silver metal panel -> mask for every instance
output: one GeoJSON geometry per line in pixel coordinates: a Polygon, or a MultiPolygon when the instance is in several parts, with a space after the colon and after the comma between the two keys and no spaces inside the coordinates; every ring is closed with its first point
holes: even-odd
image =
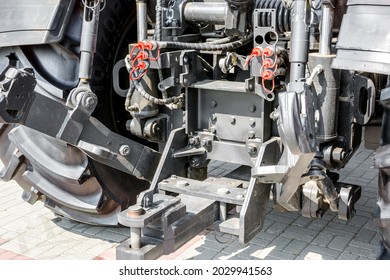
{"type": "Polygon", "coordinates": [[[388,6],[379,6],[367,8],[366,6],[350,6],[348,9],[348,13],[344,16],[341,28],[340,33],[348,36],[339,36],[337,48],[340,49],[369,50],[379,52],[390,52],[390,38],[389,33],[390,19],[389,15],[390,11],[390,2],[388,6]]]}
{"type": "Polygon", "coordinates": [[[39,0],[35,1],[21,0],[16,0],[12,1],[0,1],[0,47],[15,45],[26,45],[52,43],[61,41],[74,6],[75,0],[39,0]]]}
{"type": "Polygon", "coordinates": [[[390,63],[385,63],[388,61],[390,62],[390,53],[383,53],[366,51],[356,50],[337,50],[337,57],[333,60],[332,67],[337,69],[348,70],[353,70],[367,72],[372,72],[377,73],[386,74],[390,73],[390,63]]]}
{"type": "Polygon", "coordinates": [[[245,144],[236,143],[234,142],[218,141],[214,141],[212,145],[212,149],[208,154],[208,158],[213,160],[217,160],[232,163],[239,164],[249,166],[254,166],[254,160],[251,156],[246,150],[245,144]]]}
{"type": "Polygon", "coordinates": [[[214,124],[217,130],[217,134],[220,139],[242,142],[246,142],[249,138],[258,137],[262,137],[263,127],[263,120],[260,118],[239,116],[230,114],[220,114],[216,113],[213,117],[215,118],[214,124]]]}
{"type": "Polygon", "coordinates": [[[159,183],[159,190],[162,190],[176,193],[185,194],[192,196],[210,199],[213,200],[228,203],[239,205],[243,205],[245,194],[246,196],[246,190],[242,188],[242,182],[236,180],[232,180],[228,181],[222,179],[216,178],[210,178],[206,181],[199,181],[181,177],[177,177],[175,176],[159,183]]]}
{"type": "Polygon", "coordinates": [[[332,64],[333,68],[385,74],[390,73],[390,65],[389,61],[390,55],[390,31],[389,33],[390,20],[389,16],[390,12],[390,2],[385,0],[365,1],[356,0],[354,1],[349,1],[347,13],[344,15],[337,44],[337,55],[332,64]]]}

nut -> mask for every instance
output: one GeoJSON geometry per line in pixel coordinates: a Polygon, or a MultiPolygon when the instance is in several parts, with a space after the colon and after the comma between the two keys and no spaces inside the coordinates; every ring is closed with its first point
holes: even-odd
{"type": "Polygon", "coordinates": [[[250,139],[255,137],[255,135],[256,135],[254,131],[249,131],[248,134],[248,138],[250,138],[250,139]]]}
{"type": "Polygon", "coordinates": [[[131,151],[129,146],[127,145],[122,145],[119,149],[119,153],[123,156],[127,156],[130,154],[130,150],[131,151]]]}
{"type": "Polygon", "coordinates": [[[332,159],[337,162],[342,162],[344,160],[346,152],[345,154],[345,152],[342,148],[336,147],[338,148],[333,149],[332,154],[332,159]]]}
{"type": "Polygon", "coordinates": [[[210,107],[213,108],[215,108],[217,106],[217,102],[214,100],[213,99],[210,103],[210,107]]]}
{"type": "Polygon", "coordinates": [[[248,144],[246,148],[246,150],[249,154],[253,154],[256,153],[257,149],[257,146],[253,144],[248,144]]]}
{"type": "Polygon", "coordinates": [[[212,142],[210,138],[206,137],[201,140],[201,145],[205,147],[209,147],[210,146],[212,142]]]}
{"type": "Polygon", "coordinates": [[[255,112],[256,110],[256,106],[253,104],[248,107],[249,112],[255,112]]]}
{"type": "Polygon", "coordinates": [[[97,102],[97,97],[93,94],[85,94],[87,95],[83,98],[82,99],[82,104],[84,108],[88,110],[92,109],[97,102]]]}

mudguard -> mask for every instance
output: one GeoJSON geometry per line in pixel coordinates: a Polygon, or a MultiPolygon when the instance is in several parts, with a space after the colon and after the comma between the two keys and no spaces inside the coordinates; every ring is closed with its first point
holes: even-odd
{"type": "Polygon", "coordinates": [[[72,13],[75,2],[75,0],[37,0],[33,1],[27,0],[12,0],[14,1],[0,0],[0,47],[4,47],[18,45],[29,45],[55,43],[61,41],[72,13]]]}

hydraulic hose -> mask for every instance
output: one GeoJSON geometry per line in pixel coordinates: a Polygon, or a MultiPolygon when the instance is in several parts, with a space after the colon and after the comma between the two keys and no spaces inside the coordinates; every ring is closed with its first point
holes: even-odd
{"type": "Polygon", "coordinates": [[[156,19],[155,28],[153,36],[153,39],[156,41],[161,41],[161,30],[162,22],[161,18],[162,8],[162,0],[157,0],[156,5],[156,19]]]}
{"type": "MultiPolygon", "coordinates": [[[[145,98],[147,100],[155,104],[160,105],[165,105],[179,102],[181,98],[179,97],[173,97],[160,99],[153,96],[146,92],[141,83],[139,79],[134,79],[136,78],[135,72],[134,74],[133,72],[133,76],[134,80],[133,79],[130,83],[130,87],[126,96],[125,107],[127,108],[131,103],[131,98],[135,90],[137,90],[139,94],[145,98]]],[[[131,68],[129,72],[131,73],[131,68]]]]}
{"type": "Polygon", "coordinates": [[[157,98],[153,96],[146,92],[140,83],[136,83],[135,86],[139,94],[147,100],[155,104],[160,105],[165,105],[179,102],[181,98],[176,96],[164,99],[157,98]]]}
{"type": "Polygon", "coordinates": [[[204,43],[191,43],[181,42],[165,41],[159,42],[159,46],[161,49],[166,48],[188,49],[198,50],[211,51],[220,51],[232,49],[240,47],[252,41],[253,39],[253,34],[251,34],[245,38],[232,42],[224,43],[220,44],[204,43]]]}

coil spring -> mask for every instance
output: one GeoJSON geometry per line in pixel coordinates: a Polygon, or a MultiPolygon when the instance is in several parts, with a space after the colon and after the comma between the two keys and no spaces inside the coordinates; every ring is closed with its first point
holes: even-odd
{"type": "MultiPolygon", "coordinates": [[[[291,31],[291,10],[284,5],[282,0],[258,0],[256,3],[256,9],[275,9],[276,20],[276,24],[275,29],[280,34],[291,31]]],[[[261,15],[260,22],[262,26],[271,26],[271,16],[268,12],[261,15]]]]}

